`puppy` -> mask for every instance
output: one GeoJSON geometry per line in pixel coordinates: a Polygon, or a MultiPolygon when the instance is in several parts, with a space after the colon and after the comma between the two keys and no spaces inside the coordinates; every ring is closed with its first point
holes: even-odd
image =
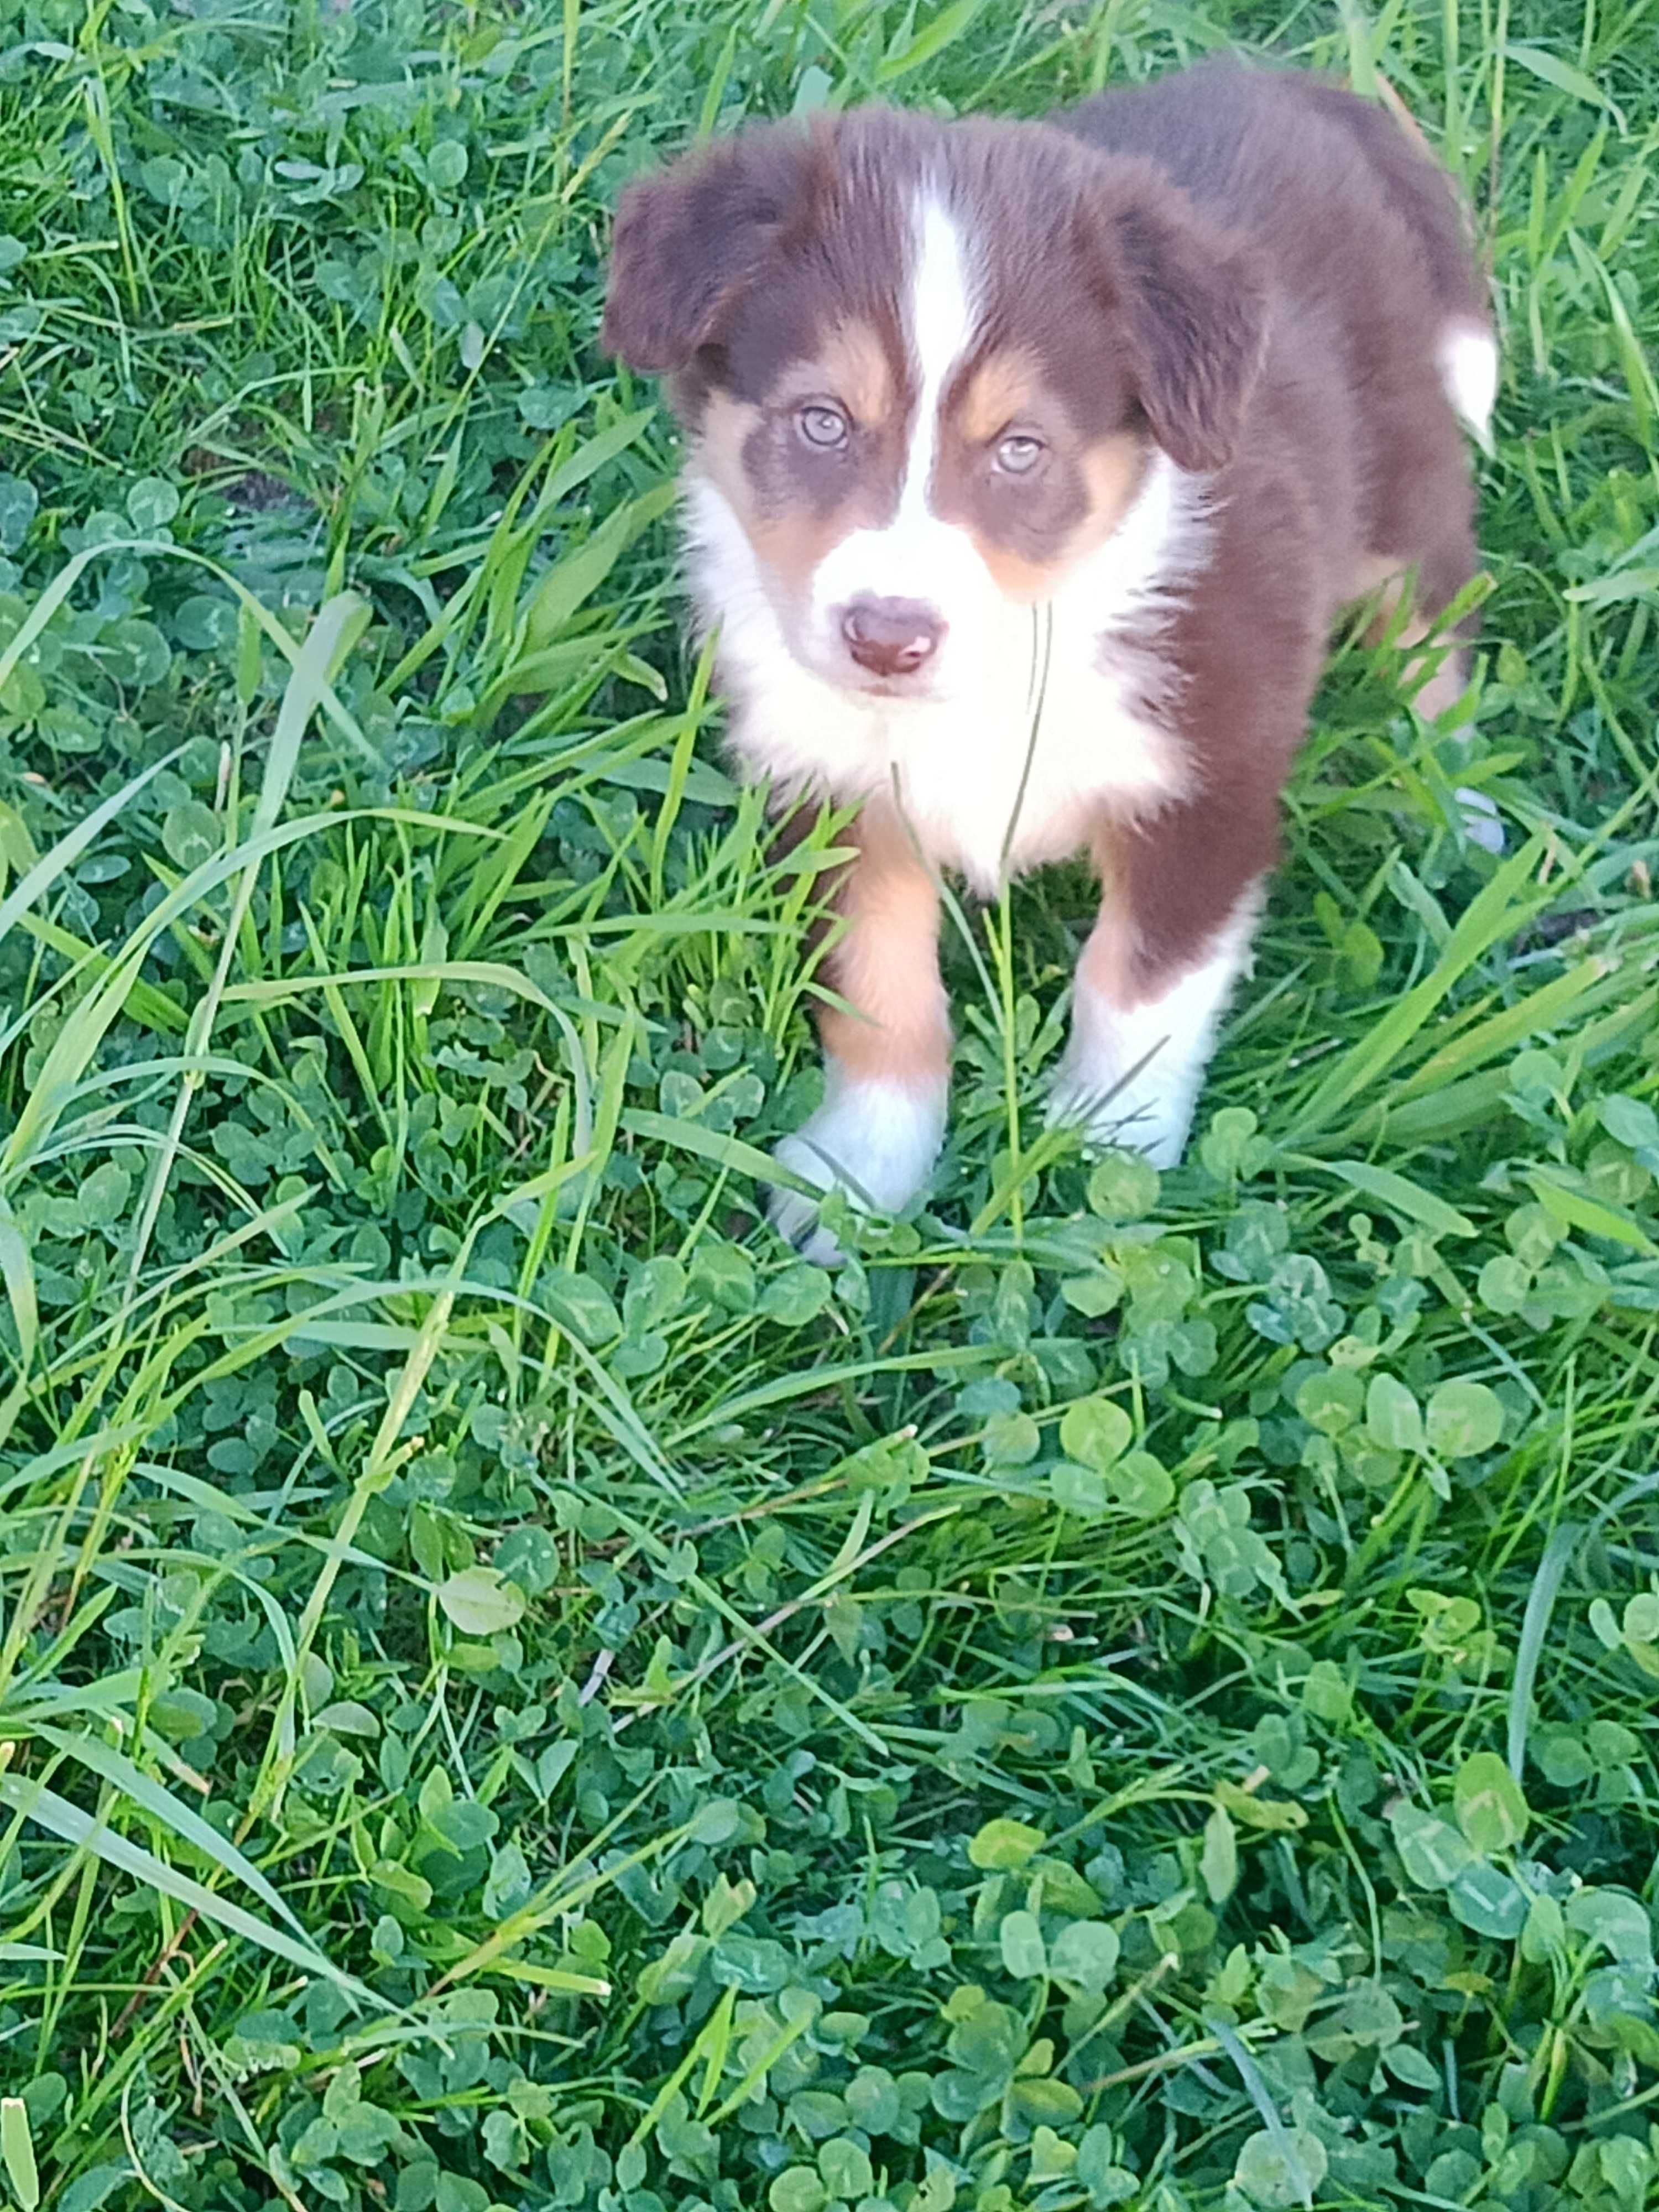
{"type": "MultiPolygon", "coordinates": [[[[924,1189],[945,1127],[951,1032],[937,957],[941,870],[989,896],[1008,876],[1082,853],[1095,861],[1103,895],[1080,960],[1052,1112],[1166,1167],[1179,1161],[1229,992],[1244,964],[1276,850],[1279,800],[1340,610],[1387,585],[1407,641],[1421,640],[1475,571],[1472,489],[1460,423],[1484,437],[1496,389],[1498,349],[1453,186],[1381,109],[1306,76],[1212,63],[1035,123],[936,119],[879,109],[742,131],[628,188],[617,220],[602,343],[635,368],[664,374],[686,434],[690,580],[716,647],[736,762],[784,803],[811,795],[859,807],[820,1014],[824,1102],[776,1156],[805,1180],[891,1214],[924,1189]]],[[[775,1191],[774,1219],[817,1258],[836,1256],[808,1200],[775,1191]]],[[[1455,650],[1423,685],[1421,711],[1443,713],[1466,681],[1455,650]]]]}

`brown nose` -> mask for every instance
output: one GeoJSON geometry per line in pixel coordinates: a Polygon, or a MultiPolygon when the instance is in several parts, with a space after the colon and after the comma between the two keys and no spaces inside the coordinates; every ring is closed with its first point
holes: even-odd
{"type": "Polygon", "coordinates": [[[946,627],[935,611],[924,603],[896,598],[860,599],[848,607],[842,620],[842,633],[854,661],[867,671],[884,677],[908,676],[919,671],[935,653],[946,627]]]}

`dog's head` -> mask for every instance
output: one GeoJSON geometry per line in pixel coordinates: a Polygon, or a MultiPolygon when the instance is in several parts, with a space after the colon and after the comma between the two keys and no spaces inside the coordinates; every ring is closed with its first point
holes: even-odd
{"type": "Polygon", "coordinates": [[[872,108],[813,125],[755,126],[629,187],[617,223],[602,342],[635,368],[665,374],[696,447],[696,468],[737,519],[794,657],[818,675],[852,691],[938,698],[972,681],[974,634],[1010,602],[1040,605],[1115,531],[1158,447],[1184,471],[1212,472],[1231,458],[1263,346],[1264,295],[1249,251],[1212,229],[1151,164],[1099,154],[1043,124],[950,124],[872,108]]]}

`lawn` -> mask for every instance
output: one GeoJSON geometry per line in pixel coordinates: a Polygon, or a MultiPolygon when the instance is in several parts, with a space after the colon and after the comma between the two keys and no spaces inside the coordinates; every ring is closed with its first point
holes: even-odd
{"type": "Polygon", "coordinates": [[[0,0],[0,2181],[20,2209],[909,2212],[1659,2203],[1659,0],[1396,0],[1273,8],[1217,0],[0,0]],[[1058,878],[951,919],[960,1034],[953,1142],[930,1212],[877,1231],[833,1278],[783,1249],[757,1215],[755,1165],[817,1083],[798,947],[838,825],[769,863],[758,800],[725,776],[708,672],[679,643],[667,419],[594,348],[609,210],[625,177],[706,130],[869,94],[1023,113],[1230,43],[1396,92],[1474,198],[1506,340],[1494,454],[1480,460],[1487,601],[1473,757],[1411,717],[1394,651],[1341,643],[1290,799],[1287,863],[1185,1168],[1168,1175],[1038,1141],[1083,905],[1058,878]],[[1509,832],[1500,859],[1462,835],[1453,780],[1490,791],[1509,832]]]}

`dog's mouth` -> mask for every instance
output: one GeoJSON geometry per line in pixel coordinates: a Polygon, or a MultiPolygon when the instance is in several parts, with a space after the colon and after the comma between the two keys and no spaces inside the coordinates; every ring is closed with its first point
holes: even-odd
{"type": "Polygon", "coordinates": [[[919,683],[914,678],[876,677],[860,673],[856,676],[842,678],[842,687],[860,696],[913,704],[924,704],[937,695],[931,685],[919,683]]]}
{"type": "MultiPolygon", "coordinates": [[[[816,659],[816,672],[849,698],[891,705],[921,706],[936,702],[947,695],[948,685],[940,682],[940,670],[935,665],[912,672],[892,673],[870,670],[856,665],[846,653],[832,647],[816,659]]],[[[806,665],[814,665],[813,661],[802,655],[806,665]]]]}
{"type": "Polygon", "coordinates": [[[797,636],[791,639],[792,655],[802,669],[851,701],[866,704],[919,707],[937,702],[945,695],[936,670],[890,676],[862,669],[834,646],[797,636]]]}

